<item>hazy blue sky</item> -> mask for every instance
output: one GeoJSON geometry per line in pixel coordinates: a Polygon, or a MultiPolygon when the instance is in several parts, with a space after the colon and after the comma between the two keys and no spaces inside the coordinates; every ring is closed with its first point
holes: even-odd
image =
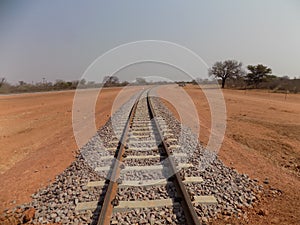
{"type": "Polygon", "coordinates": [[[41,81],[43,76],[48,80],[62,79],[71,80],[78,79],[93,60],[108,50],[121,44],[134,41],[148,39],[156,39],[174,42],[191,49],[203,58],[210,67],[216,60],[235,59],[242,61],[244,65],[262,63],[271,67],[274,74],[300,77],[300,1],[255,0],[243,1],[238,0],[208,1],[177,1],[173,0],[147,1],[136,0],[120,1],[106,1],[48,0],[24,1],[0,0],[0,77],[4,76],[11,82],[16,82],[20,80],[31,81],[41,81]]]}

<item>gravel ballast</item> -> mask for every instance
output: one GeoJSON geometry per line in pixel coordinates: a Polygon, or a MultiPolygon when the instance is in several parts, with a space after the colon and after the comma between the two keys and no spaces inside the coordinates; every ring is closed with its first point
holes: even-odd
{"type": "MultiPolygon", "coordinates": [[[[108,177],[108,172],[96,172],[94,168],[105,166],[111,166],[110,160],[101,160],[101,156],[114,156],[114,151],[107,151],[106,148],[117,147],[117,145],[110,142],[118,139],[120,132],[114,131],[118,127],[121,131],[126,121],[132,106],[138,94],[132,98],[118,110],[87,144],[80,149],[80,152],[76,159],[62,174],[58,175],[52,184],[40,190],[32,196],[33,200],[27,204],[16,207],[14,211],[19,209],[24,210],[29,207],[35,207],[35,215],[32,219],[32,224],[49,223],[76,224],[92,224],[100,211],[94,211],[76,212],[75,208],[78,203],[82,202],[102,200],[105,194],[105,188],[96,187],[87,189],[86,184],[90,181],[104,180],[108,177]]],[[[257,202],[262,191],[262,187],[255,181],[251,180],[247,175],[239,173],[233,169],[226,167],[217,157],[204,167],[202,158],[212,153],[207,152],[199,143],[197,139],[190,129],[181,125],[172,114],[158,98],[152,97],[152,103],[156,113],[160,118],[159,122],[167,126],[172,132],[174,140],[168,143],[170,145],[175,145],[179,143],[179,135],[182,131],[184,139],[183,146],[172,151],[178,153],[186,153],[189,157],[182,159],[176,159],[188,163],[192,163],[194,167],[186,169],[182,169],[180,172],[182,176],[196,176],[204,178],[202,183],[193,183],[185,184],[188,191],[191,195],[213,195],[219,203],[215,205],[210,205],[194,204],[197,213],[200,219],[204,223],[215,217],[219,214],[242,216],[244,207],[252,207],[253,203],[257,202]]],[[[166,207],[162,208],[132,210],[125,212],[114,213],[111,223],[128,224],[136,223],[147,224],[184,224],[184,216],[181,207],[177,207],[170,208],[166,207]]],[[[148,187],[146,188],[141,188],[140,198],[144,199],[153,198],[155,194],[160,193],[162,198],[166,198],[175,195],[164,187],[148,187]],[[148,193],[152,193],[153,197],[146,196],[143,192],[148,193]]],[[[143,171],[130,171],[129,174],[121,174],[122,178],[128,180],[136,180],[159,179],[164,178],[164,174],[160,173],[150,173],[143,174],[143,171]]],[[[123,188],[118,200],[134,199],[139,197],[132,193],[138,193],[137,188],[123,188]]],[[[124,165],[134,165],[137,160],[126,160],[124,165]]],[[[153,147],[149,145],[133,144],[129,147],[153,147]]],[[[145,160],[144,164],[158,163],[158,160],[145,160]]],[[[145,153],[134,152],[135,155],[140,155],[145,153]]]]}

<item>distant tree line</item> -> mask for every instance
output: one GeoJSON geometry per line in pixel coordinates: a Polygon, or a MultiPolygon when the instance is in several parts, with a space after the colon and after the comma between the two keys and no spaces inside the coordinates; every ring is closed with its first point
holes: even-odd
{"type": "Polygon", "coordinates": [[[133,82],[129,83],[128,81],[120,81],[118,77],[114,76],[105,76],[101,84],[94,81],[86,81],[85,79],[72,81],[66,81],[59,79],[54,82],[48,82],[43,78],[43,82],[29,83],[23,81],[19,81],[18,84],[11,84],[7,82],[6,78],[0,78],[0,93],[4,94],[7,93],[18,93],[35,92],[50,91],[69,90],[73,90],[78,88],[81,89],[93,88],[108,87],[120,87],[130,85],[141,85],[160,84],[164,84],[168,82],[148,82],[143,78],[138,78],[133,82]]]}
{"type": "MultiPolygon", "coordinates": [[[[285,92],[298,93],[300,90],[300,79],[298,78],[291,79],[287,76],[279,77],[272,74],[272,69],[261,64],[255,65],[248,65],[246,70],[242,67],[242,63],[235,60],[227,60],[222,62],[217,62],[208,70],[208,74],[218,80],[222,88],[250,89],[252,88],[269,89],[275,92],[285,92]]],[[[6,78],[0,78],[0,94],[11,93],[36,92],[47,91],[69,90],[90,88],[109,87],[120,87],[130,85],[161,85],[169,83],[164,81],[148,82],[143,77],[137,77],[136,80],[130,83],[127,81],[120,81],[118,77],[114,76],[105,76],[102,82],[98,83],[94,81],[86,81],[85,79],[72,81],[65,81],[60,79],[53,82],[47,82],[44,77],[42,82],[32,83],[28,83],[24,81],[19,81],[18,84],[11,84],[7,82],[6,78]]],[[[199,83],[204,84],[211,84],[215,82],[208,79],[198,79],[189,82],[183,81],[179,81],[175,82],[180,86],[184,86],[187,83],[195,84],[199,83]]]]}
{"type": "Polygon", "coordinates": [[[90,87],[95,86],[95,84],[91,82],[86,82],[84,79],[79,81],[80,80],[72,81],[66,81],[59,79],[54,82],[48,82],[44,80],[41,82],[32,83],[28,83],[24,81],[19,81],[18,84],[11,84],[7,82],[5,78],[4,77],[4,82],[0,83],[0,93],[12,93],[33,92],[48,91],[69,90],[76,89],[79,83],[80,83],[86,86],[86,87],[90,87]]]}
{"type": "Polygon", "coordinates": [[[246,70],[242,67],[242,63],[235,60],[227,60],[223,61],[218,61],[208,70],[208,74],[219,80],[220,84],[222,88],[228,87],[230,88],[249,89],[253,88],[270,89],[274,91],[279,91],[292,92],[296,93],[300,91],[300,79],[295,78],[291,80],[288,76],[280,77],[272,74],[272,69],[266,66],[261,64],[255,65],[248,65],[246,70]]]}

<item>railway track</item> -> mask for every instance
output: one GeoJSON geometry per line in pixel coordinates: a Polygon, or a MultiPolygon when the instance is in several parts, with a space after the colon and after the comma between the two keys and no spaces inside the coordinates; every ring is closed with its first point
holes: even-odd
{"type": "Polygon", "coordinates": [[[193,196],[189,194],[186,188],[186,184],[193,183],[202,182],[202,177],[183,177],[179,171],[188,168],[193,167],[193,165],[185,162],[187,157],[187,153],[175,151],[178,146],[173,143],[177,141],[173,137],[172,130],[169,130],[164,120],[158,117],[155,113],[149,94],[149,90],[142,93],[134,104],[127,119],[120,122],[121,137],[110,142],[110,147],[106,150],[115,152],[114,156],[107,156],[102,159],[111,162],[109,166],[100,166],[95,169],[100,173],[106,173],[107,180],[88,182],[87,188],[102,187],[105,191],[105,196],[101,201],[81,202],[76,206],[76,211],[92,210],[96,210],[100,211],[97,223],[98,225],[117,224],[147,224],[150,220],[150,224],[202,224],[194,208],[194,204],[216,204],[216,199],[212,196],[193,196]],[[141,220],[139,215],[147,212],[148,221],[141,220]]]}

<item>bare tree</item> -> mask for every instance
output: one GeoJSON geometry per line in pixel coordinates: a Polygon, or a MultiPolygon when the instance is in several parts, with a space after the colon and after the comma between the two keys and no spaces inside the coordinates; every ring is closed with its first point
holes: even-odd
{"type": "Polygon", "coordinates": [[[245,72],[242,68],[242,63],[235,60],[225,60],[224,62],[220,61],[215,63],[209,70],[209,76],[213,76],[216,78],[221,78],[222,82],[222,88],[224,88],[226,79],[231,78],[236,78],[245,74],[245,72]]]}
{"type": "Polygon", "coordinates": [[[6,84],[6,78],[2,77],[1,79],[0,77],[0,89],[2,87],[5,82],[6,84]]]}

